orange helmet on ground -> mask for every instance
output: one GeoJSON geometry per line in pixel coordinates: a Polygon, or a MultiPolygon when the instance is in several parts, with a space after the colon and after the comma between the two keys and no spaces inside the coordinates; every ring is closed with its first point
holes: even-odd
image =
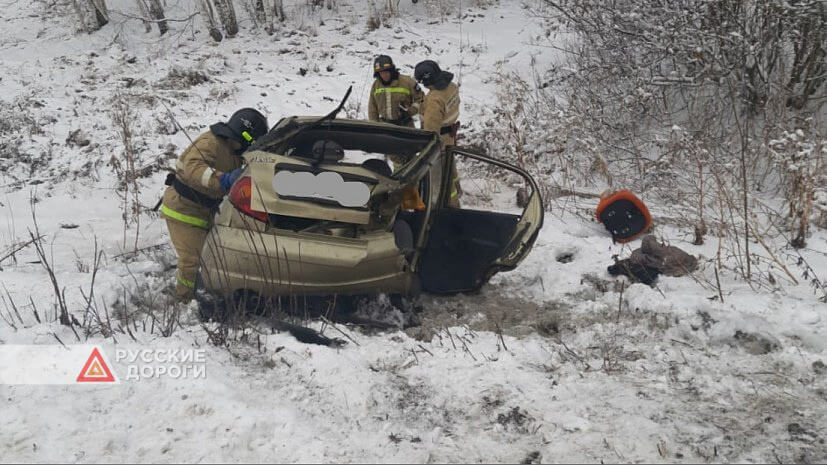
{"type": "Polygon", "coordinates": [[[651,215],[645,204],[631,192],[624,189],[602,195],[596,210],[596,217],[612,235],[613,241],[621,243],[632,241],[649,230],[653,224],[651,215]]]}

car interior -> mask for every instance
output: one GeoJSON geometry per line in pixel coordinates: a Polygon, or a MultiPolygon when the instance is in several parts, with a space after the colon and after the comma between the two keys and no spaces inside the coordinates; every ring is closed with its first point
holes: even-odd
{"type": "Polygon", "coordinates": [[[343,151],[352,150],[357,150],[367,153],[373,153],[379,156],[392,154],[400,156],[406,159],[411,159],[427,146],[433,139],[429,134],[415,134],[392,131],[380,132],[375,129],[369,130],[357,127],[333,128],[320,127],[302,132],[289,140],[281,147],[276,147],[266,150],[276,153],[281,153],[308,161],[315,164],[326,163],[338,163],[348,165],[354,165],[341,160],[345,157],[343,151]],[[330,143],[327,150],[321,150],[317,144],[321,141],[329,141],[338,145],[342,150],[330,149],[330,143]],[[314,153],[314,144],[317,149],[314,153]]]}
{"type": "MultiPolygon", "coordinates": [[[[274,153],[281,153],[310,163],[313,167],[297,165],[288,167],[292,170],[315,170],[315,166],[323,164],[334,164],[346,166],[359,166],[380,176],[393,178],[393,170],[384,157],[390,153],[410,160],[433,141],[433,136],[428,134],[417,134],[406,131],[400,131],[390,128],[384,131],[334,122],[301,132],[281,144],[258,148],[274,153]],[[346,152],[355,152],[373,157],[359,163],[355,163],[344,160],[346,152]]],[[[358,233],[358,226],[329,221],[271,214],[270,223],[277,228],[303,232],[329,233],[334,230],[336,235],[355,237],[358,233]]],[[[376,182],[371,179],[358,179],[358,175],[342,174],[346,180],[362,180],[366,182],[376,182]]]]}
{"type": "MultiPolygon", "coordinates": [[[[423,290],[434,293],[451,293],[475,290],[486,280],[493,264],[501,255],[513,235],[520,216],[511,214],[441,206],[434,210],[428,240],[419,262],[418,272],[423,290]]],[[[389,131],[384,134],[373,129],[337,128],[333,125],[308,130],[287,141],[281,153],[307,160],[313,164],[336,163],[363,167],[381,176],[392,177],[393,173],[388,163],[379,157],[388,153],[412,158],[432,141],[430,136],[389,131]],[[360,164],[341,161],[346,150],[357,150],[378,156],[360,164]]],[[[399,210],[392,228],[397,247],[410,259],[424,224],[424,211],[399,210]]],[[[333,222],[271,215],[271,222],[279,228],[293,229],[302,232],[320,232],[328,228],[344,229],[346,236],[357,237],[357,225],[337,224],[333,222]]],[[[428,203],[428,175],[419,186],[424,201],[428,203]]]]}

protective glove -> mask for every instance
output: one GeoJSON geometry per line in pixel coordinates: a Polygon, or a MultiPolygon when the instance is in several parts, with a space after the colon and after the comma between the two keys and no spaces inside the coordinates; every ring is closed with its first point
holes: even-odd
{"type": "Polygon", "coordinates": [[[400,111],[398,120],[400,125],[403,125],[408,123],[412,118],[407,107],[400,103],[399,108],[400,111]]]}
{"type": "Polygon", "coordinates": [[[226,192],[228,192],[232,186],[237,180],[240,177],[243,170],[242,168],[237,168],[229,172],[223,172],[219,178],[219,183],[222,189],[226,192]]]}

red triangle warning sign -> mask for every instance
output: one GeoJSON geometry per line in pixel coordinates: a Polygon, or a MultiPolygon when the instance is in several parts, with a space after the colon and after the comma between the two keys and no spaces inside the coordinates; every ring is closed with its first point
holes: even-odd
{"type": "Polygon", "coordinates": [[[77,378],[76,382],[115,382],[114,376],[112,374],[96,346],[93,350],[77,378]]]}

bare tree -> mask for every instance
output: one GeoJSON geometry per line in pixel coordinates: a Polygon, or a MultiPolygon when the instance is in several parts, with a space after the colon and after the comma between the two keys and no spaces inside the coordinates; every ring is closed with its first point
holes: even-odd
{"type": "MultiPolygon", "coordinates": [[[[165,34],[169,29],[165,16],[163,6],[159,0],[135,0],[141,13],[144,18],[150,18],[157,24],[161,35],[165,34]]],[[[151,32],[151,25],[149,21],[144,21],[146,32],[151,32]]]]}
{"type": "MultiPolygon", "coordinates": [[[[320,8],[324,7],[331,11],[334,7],[337,7],[337,3],[336,0],[308,0],[308,5],[313,8],[320,8]]],[[[392,0],[387,0],[390,1],[392,0]]]]}
{"type": "Polygon", "coordinates": [[[233,0],[212,0],[213,4],[215,5],[218,16],[224,28],[224,31],[227,37],[233,37],[239,32],[233,0]]]}
{"type": "Polygon", "coordinates": [[[792,232],[789,244],[798,247],[805,245],[809,222],[823,218],[817,199],[827,175],[823,118],[827,72],[827,3],[813,0],[678,0],[670,2],[649,0],[535,0],[537,17],[546,22],[549,45],[564,52],[565,64],[536,70],[528,83],[525,73],[502,76],[502,96],[492,110],[500,119],[482,132],[478,142],[537,173],[554,192],[593,187],[598,191],[620,185],[662,200],[671,209],[670,222],[690,230],[699,244],[708,230],[722,237],[735,272],[752,281],[774,282],[767,265],[775,262],[766,233],[781,238],[792,232]],[[784,212],[765,211],[764,197],[783,192],[787,203],[784,212]],[[720,217],[710,217],[717,209],[720,217]]]}
{"type": "Polygon", "coordinates": [[[283,0],[270,0],[272,3],[272,9],[274,13],[274,17],[280,21],[284,21],[286,17],[283,4],[283,0]]]}
{"type": "Polygon", "coordinates": [[[158,25],[159,29],[161,35],[165,34],[168,30],[168,26],[165,19],[165,15],[163,7],[160,0],[148,0],[150,4],[149,5],[149,12],[151,17],[156,20],[158,25]]]}
{"type": "Polygon", "coordinates": [[[223,35],[220,29],[216,9],[211,0],[199,0],[199,8],[202,16],[208,28],[208,31],[211,37],[216,41],[220,41],[223,39],[223,35]]]}
{"type": "Polygon", "coordinates": [[[252,0],[252,15],[255,20],[257,26],[263,27],[269,34],[273,34],[276,29],[275,22],[284,22],[285,16],[283,4],[283,0],[252,0]]]}
{"type": "Polygon", "coordinates": [[[82,27],[86,31],[90,33],[98,30],[109,23],[109,14],[104,0],[73,0],[73,5],[82,27]]]}
{"type": "Polygon", "coordinates": [[[239,30],[233,0],[200,0],[199,5],[201,14],[208,27],[209,32],[212,38],[217,41],[221,41],[225,35],[230,38],[235,36],[239,30]],[[223,28],[223,35],[219,25],[223,28]]]}
{"type": "Polygon", "coordinates": [[[257,26],[262,26],[262,25],[266,27],[267,23],[267,8],[264,0],[253,0],[253,6],[252,4],[253,12],[253,17],[257,26]]]}
{"type": "Polygon", "coordinates": [[[144,18],[149,18],[150,16],[147,5],[144,0],[136,0],[137,5],[141,14],[143,24],[144,24],[146,34],[147,33],[151,32],[151,23],[144,18]]]}

